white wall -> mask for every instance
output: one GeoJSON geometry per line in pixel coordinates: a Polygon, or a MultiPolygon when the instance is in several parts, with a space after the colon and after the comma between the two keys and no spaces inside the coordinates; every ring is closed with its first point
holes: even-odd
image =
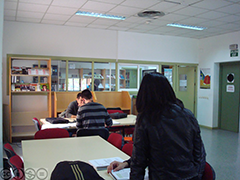
{"type": "Polygon", "coordinates": [[[199,44],[198,40],[194,39],[177,37],[169,36],[151,35],[138,33],[119,32],[119,37],[118,44],[119,48],[118,57],[119,59],[138,60],[161,61],[165,62],[198,63],[198,48],[199,44]]]}
{"type": "MultiPolygon", "coordinates": [[[[3,125],[2,116],[3,116],[2,109],[2,96],[0,96],[0,110],[1,108],[0,115],[0,133],[1,131],[0,136],[0,171],[3,166],[3,160],[2,162],[3,158],[3,129],[2,131],[3,126],[1,125],[3,125]]],[[[4,1],[0,1],[0,57],[2,57],[3,51],[2,53],[3,45],[3,28],[4,12],[3,14],[4,10],[4,1]]],[[[0,66],[0,94],[2,94],[2,66],[0,66]]],[[[0,64],[2,64],[2,58],[0,58],[0,64]]]]}
{"type": "MultiPolygon", "coordinates": [[[[198,41],[193,39],[187,38],[172,37],[166,36],[149,35],[137,33],[117,32],[118,31],[100,30],[90,29],[75,27],[67,27],[56,25],[46,25],[25,23],[13,22],[8,22],[4,21],[4,28],[3,55],[4,76],[6,75],[6,54],[20,54],[41,55],[62,56],[81,57],[104,58],[118,59],[139,60],[164,61],[167,62],[179,62],[198,63],[198,41]]],[[[8,103],[8,98],[6,95],[6,87],[3,90],[4,103],[8,103]]],[[[6,77],[4,77],[3,82],[6,85],[6,77]]]]}
{"type": "Polygon", "coordinates": [[[218,105],[219,83],[219,63],[226,62],[239,61],[240,59],[239,57],[230,57],[230,53],[229,46],[231,44],[240,44],[240,32],[232,33],[200,40],[200,45],[199,68],[211,68],[211,90],[205,89],[199,89],[198,94],[198,106],[197,110],[198,114],[198,119],[201,125],[212,127],[218,127],[218,105]]]}

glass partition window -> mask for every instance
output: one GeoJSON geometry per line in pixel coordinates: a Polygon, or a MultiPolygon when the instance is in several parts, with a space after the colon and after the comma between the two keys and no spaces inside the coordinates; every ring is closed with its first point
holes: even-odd
{"type": "Polygon", "coordinates": [[[119,90],[136,91],[138,90],[141,82],[144,75],[151,72],[158,72],[158,65],[147,65],[141,64],[137,65],[125,64],[119,64],[119,90]]]}
{"type": "Polygon", "coordinates": [[[66,61],[64,60],[52,60],[51,63],[52,64],[51,67],[51,78],[52,76],[51,89],[53,91],[66,91],[66,61]]]}
{"type": "MultiPolygon", "coordinates": [[[[115,91],[115,63],[107,63],[101,62],[101,63],[96,62],[95,64],[94,62],[94,86],[93,84],[94,91],[115,91]]],[[[92,87],[93,86],[90,86],[90,90],[92,87]]]]}
{"type": "Polygon", "coordinates": [[[119,64],[119,89],[137,89],[138,87],[138,66],[136,65],[129,65],[119,64]]]}
{"type": "Polygon", "coordinates": [[[92,68],[92,63],[90,62],[68,61],[68,91],[81,91],[85,89],[90,87],[91,81],[92,68]]]}
{"type": "Polygon", "coordinates": [[[141,83],[142,79],[144,76],[145,75],[152,72],[158,72],[158,66],[156,65],[151,66],[153,65],[142,65],[138,66],[140,67],[140,75],[139,78],[141,83]]]}
{"type": "Polygon", "coordinates": [[[164,76],[166,76],[166,77],[169,81],[172,86],[173,84],[173,66],[169,65],[162,65],[162,74],[163,72],[164,76]]]}

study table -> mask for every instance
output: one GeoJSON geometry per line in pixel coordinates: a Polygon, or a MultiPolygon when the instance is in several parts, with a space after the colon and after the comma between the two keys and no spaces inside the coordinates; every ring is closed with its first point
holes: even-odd
{"type": "MultiPolygon", "coordinates": [[[[88,136],[86,137],[77,137],[52,139],[36,140],[22,140],[22,150],[24,163],[24,167],[25,175],[26,179],[37,180],[42,179],[49,180],[52,172],[58,162],[63,161],[75,161],[80,160],[88,163],[89,160],[106,158],[119,157],[124,160],[126,160],[130,157],[105,140],[98,136],[88,136]],[[36,176],[33,178],[32,174],[36,176]]],[[[112,177],[108,174],[106,170],[102,170],[96,172],[106,180],[112,180],[112,177]]]]}
{"type": "MultiPolygon", "coordinates": [[[[124,135],[124,130],[125,128],[134,127],[135,125],[136,119],[136,115],[129,115],[125,118],[117,119],[113,119],[113,124],[110,130],[116,128],[124,129],[123,130],[123,137],[124,135]]],[[[42,123],[42,128],[40,129],[57,128],[72,129],[76,129],[76,122],[73,121],[76,119],[72,118],[64,118],[68,120],[69,120],[70,123],[60,124],[52,124],[44,119],[40,119],[40,120],[42,123]]]]}

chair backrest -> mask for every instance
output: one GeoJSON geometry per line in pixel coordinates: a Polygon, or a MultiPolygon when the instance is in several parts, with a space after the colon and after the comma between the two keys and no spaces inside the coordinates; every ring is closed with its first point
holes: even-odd
{"type": "Polygon", "coordinates": [[[122,151],[131,157],[133,148],[133,144],[131,143],[127,143],[123,145],[125,146],[122,147],[122,151]]]}
{"type": "Polygon", "coordinates": [[[37,131],[41,130],[41,125],[39,121],[35,116],[32,120],[34,123],[37,130],[37,131]]]}
{"type": "Polygon", "coordinates": [[[10,144],[8,143],[6,143],[6,145],[5,143],[3,147],[6,154],[9,160],[10,157],[11,159],[11,157],[16,155],[15,151],[14,150],[10,144]]]}
{"type": "Polygon", "coordinates": [[[56,128],[50,128],[52,129],[47,129],[41,130],[36,132],[34,136],[34,139],[44,139],[59,138],[64,138],[69,137],[69,133],[66,129],[56,128]]]}
{"type": "Polygon", "coordinates": [[[91,136],[98,135],[104,139],[107,140],[109,136],[109,132],[108,129],[104,128],[92,128],[90,129],[78,129],[76,133],[77,137],[84,136],[91,136]]]}
{"type": "Polygon", "coordinates": [[[206,162],[204,172],[202,178],[202,180],[215,180],[215,172],[210,164],[206,162]]]}
{"type": "Polygon", "coordinates": [[[10,159],[9,157],[9,163],[12,168],[14,174],[16,178],[23,179],[24,179],[24,164],[20,156],[16,155],[14,157],[13,155],[10,159]]]}
{"type": "Polygon", "coordinates": [[[121,134],[115,133],[111,133],[108,138],[108,142],[109,142],[113,145],[119,149],[121,149],[122,145],[123,138],[121,134]]]}

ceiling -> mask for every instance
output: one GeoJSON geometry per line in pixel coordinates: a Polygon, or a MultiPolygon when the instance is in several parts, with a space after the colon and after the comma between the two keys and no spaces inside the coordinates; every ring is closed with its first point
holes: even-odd
{"type": "Polygon", "coordinates": [[[119,31],[134,32],[151,34],[175,36],[194,38],[199,39],[224,34],[236,31],[240,31],[240,0],[5,0],[4,5],[4,21],[10,21],[25,22],[43,24],[51,24],[65,26],[71,26],[87,28],[104,29],[119,31]],[[125,16],[126,20],[115,20],[100,18],[81,16],[74,15],[78,10],[98,13],[102,13],[121,16],[125,16]],[[154,18],[138,17],[138,13],[147,10],[155,11],[155,10],[164,12],[165,16],[154,18]],[[195,26],[207,27],[207,29],[201,31],[165,26],[170,23],[177,23],[195,26]]]}

